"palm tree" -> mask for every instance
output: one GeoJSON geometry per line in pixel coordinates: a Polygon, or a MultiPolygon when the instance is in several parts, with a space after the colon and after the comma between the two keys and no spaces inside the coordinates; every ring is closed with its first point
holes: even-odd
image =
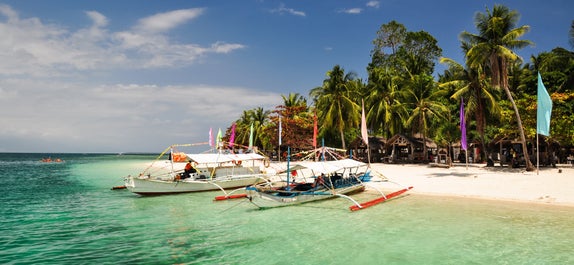
{"type": "Polygon", "coordinates": [[[435,89],[435,84],[432,76],[425,74],[411,76],[411,77],[406,86],[404,103],[411,109],[410,115],[406,121],[405,125],[412,128],[414,132],[418,132],[422,133],[423,141],[423,148],[424,160],[428,160],[426,145],[427,131],[433,121],[437,119],[444,119],[444,113],[448,113],[448,109],[438,99],[444,96],[443,95],[444,91],[435,89]]]}
{"type": "MultiPolygon", "coordinates": [[[[235,143],[240,145],[247,146],[249,142],[251,123],[254,127],[254,146],[259,146],[265,148],[265,144],[268,142],[265,138],[264,129],[267,125],[269,120],[270,110],[265,110],[261,107],[253,109],[249,110],[243,112],[240,118],[235,122],[236,126],[236,134],[235,143]]],[[[231,130],[230,126],[227,130],[229,134],[231,130]]],[[[225,136],[229,138],[229,135],[225,136]]]]}
{"type": "Polygon", "coordinates": [[[346,127],[358,127],[360,116],[360,106],[355,102],[357,93],[357,84],[352,82],[361,82],[355,79],[356,74],[352,72],[345,74],[344,69],[337,65],[327,72],[327,79],[323,80],[323,86],[314,88],[310,92],[310,96],[313,98],[314,104],[318,112],[318,117],[322,124],[321,127],[322,130],[335,130],[339,132],[342,143],[342,148],[346,149],[344,133],[346,127]]]}
{"type": "Polygon", "coordinates": [[[298,93],[290,93],[288,96],[282,95],[281,96],[283,100],[285,108],[286,107],[292,107],[307,106],[307,102],[306,98],[298,93]]]}
{"type": "Polygon", "coordinates": [[[264,132],[265,126],[267,126],[269,122],[269,116],[272,111],[265,110],[261,107],[257,107],[251,111],[250,121],[253,122],[254,130],[253,142],[254,146],[260,146],[266,148],[264,144],[266,141],[264,132]]]}
{"type": "Polygon", "coordinates": [[[366,110],[367,122],[369,127],[376,131],[381,130],[384,136],[389,137],[401,131],[407,115],[399,101],[399,88],[400,78],[389,68],[378,67],[371,70],[368,86],[368,93],[365,100],[366,110]]]}
{"type": "Polygon", "coordinates": [[[474,114],[476,125],[476,130],[480,136],[483,154],[487,157],[486,142],[485,138],[486,118],[488,113],[496,116],[500,116],[502,110],[498,103],[499,97],[497,91],[492,90],[493,87],[488,84],[484,77],[482,67],[474,68],[465,68],[453,60],[448,58],[441,58],[440,62],[449,65],[450,78],[439,85],[440,88],[453,87],[456,91],[452,94],[451,99],[458,100],[465,97],[465,109],[468,116],[474,114]]]}
{"type": "Polygon", "coordinates": [[[515,27],[519,18],[519,14],[515,11],[510,11],[507,7],[500,5],[495,5],[492,12],[487,8],[486,13],[477,13],[474,20],[480,34],[476,35],[465,31],[461,33],[461,38],[467,42],[473,45],[466,54],[469,66],[475,68],[486,65],[491,73],[491,85],[503,88],[509,100],[513,107],[515,113],[522,142],[523,152],[526,163],[526,167],[528,171],[535,170],[528,155],[524,130],[518,109],[509,89],[508,80],[508,67],[512,62],[521,59],[512,50],[522,48],[532,44],[530,41],[517,39],[529,31],[529,26],[515,27]]]}

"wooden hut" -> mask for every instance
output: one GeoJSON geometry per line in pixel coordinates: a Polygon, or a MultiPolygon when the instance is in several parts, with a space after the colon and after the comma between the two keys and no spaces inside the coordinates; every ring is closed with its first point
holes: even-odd
{"type": "Polygon", "coordinates": [[[381,137],[368,137],[369,141],[370,157],[370,161],[368,159],[367,147],[361,137],[358,137],[350,143],[349,148],[349,153],[351,153],[354,159],[364,162],[369,162],[377,163],[382,162],[385,155],[385,144],[386,140],[381,137]]]}
{"type": "Polygon", "coordinates": [[[398,134],[387,140],[385,147],[385,152],[387,155],[384,160],[389,163],[426,163],[433,159],[433,154],[436,154],[437,145],[430,138],[422,139],[422,137],[412,137],[400,134],[398,134]],[[427,152],[425,155],[424,152],[425,146],[426,145],[427,152]]]}

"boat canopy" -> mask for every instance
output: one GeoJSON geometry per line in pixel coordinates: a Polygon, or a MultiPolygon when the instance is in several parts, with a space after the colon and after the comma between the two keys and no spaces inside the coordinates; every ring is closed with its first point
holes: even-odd
{"type": "Polygon", "coordinates": [[[307,161],[295,162],[293,166],[289,168],[292,171],[306,169],[312,170],[316,174],[321,174],[319,173],[327,174],[339,171],[346,168],[355,168],[364,166],[368,166],[365,163],[358,161],[350,159],[342,159],[344,160],[326,161],[319,162],[307,161]]]}
{"type": "Polygon", "coordinates": [[[186,154],[191,160],[196,162],[200,164],[219,163],[224,163],[229,162],[240,161],[265,160],[265,157],[261,155],[253,153],[249,153],[247,154],[186,154]]]}

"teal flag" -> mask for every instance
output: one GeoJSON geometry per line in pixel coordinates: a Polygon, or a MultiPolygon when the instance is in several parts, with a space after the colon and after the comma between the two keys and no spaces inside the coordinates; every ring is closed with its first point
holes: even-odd
{"type": "Polygon", "coordinates": [[[222,143],[222,133],[221,128],[219,128],[218,133],[216,137],[216,144],[217,148],[220,148],[220,143],[222,143]]]}
{"type": "Polygon", "coordinates": [[[542,81],[540,73],[538,73],[537,109],[537,133],[542,135],[549,136],[550,127],[550,123],[552,108],[552,101],[542,81]]]}

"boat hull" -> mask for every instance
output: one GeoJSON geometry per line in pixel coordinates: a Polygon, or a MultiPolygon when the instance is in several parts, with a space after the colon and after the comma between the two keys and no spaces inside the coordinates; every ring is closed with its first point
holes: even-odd
{"type": "Polygon", "coordinates": [[[207,191],[238,188],[263,182],[265,181],[263,177],[259,176],[251,176],[249,177],[208,180],[185,180],[181,181],[163,180],[144,178],[132,177],[128,177],[125,184],[126,188],[132,192],[141,195],[159,195],[185,193],[207,191]]]}
{"type": "Polygon", "coordinates": [[[316,191],[294,192],[290,194],[284,192],[280,193],[264,191],[252,186],[246,188],[248,200],[259,208],[270,208],[294,205],[329,199],[336,197],[339,195],[348,195],[364,191],[365,186],[361,184],[343,187],[333,190],[322,190],[316,191]]]}

